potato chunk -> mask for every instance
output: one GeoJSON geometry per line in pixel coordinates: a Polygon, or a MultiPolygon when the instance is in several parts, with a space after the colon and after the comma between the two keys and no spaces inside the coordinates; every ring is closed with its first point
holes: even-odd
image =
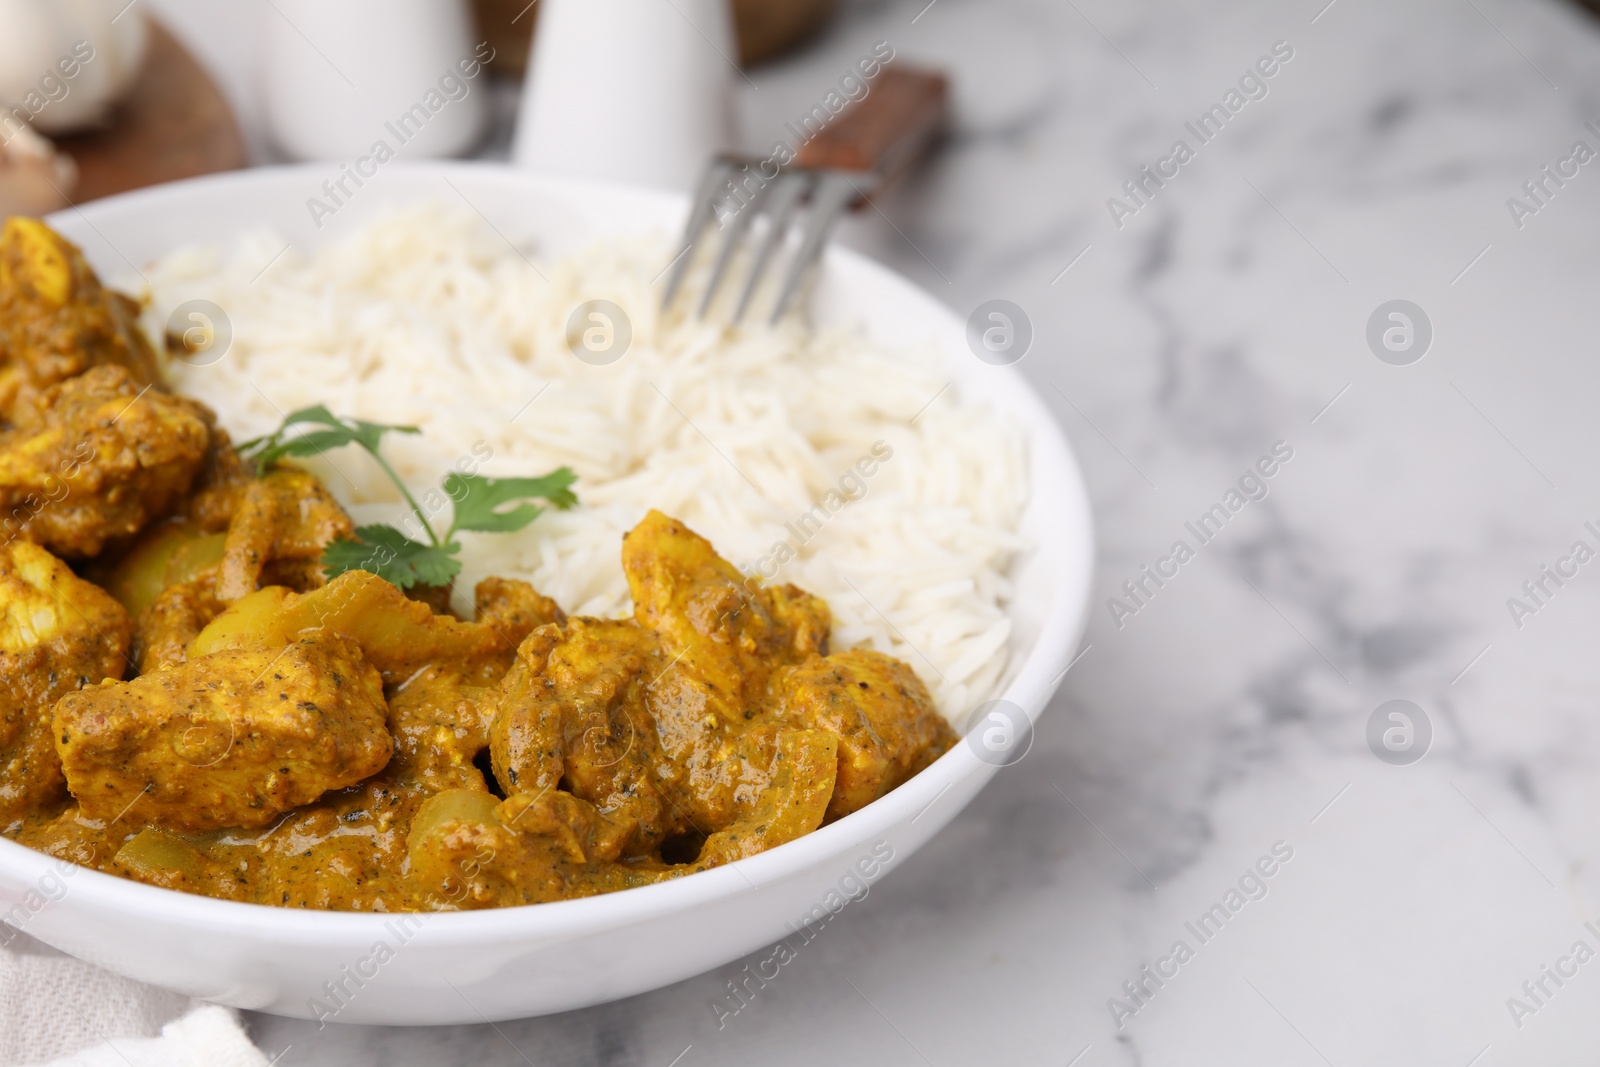
{"type": "Polygon", "coordinates": [[[380,677],[351,640],[334,633],[279,647],[226,650],[125,683],[105,685],[73,694],[55,706],[55,740],[70,789],[90,817],[192,831],[231,827],[264,827],[286,810],[318,799],[324,792],[352,785],[385,768],[393,751],[380,677]]]}
{"type": "Polygon", "coordinates": [[[0,546],[0,828],[66,794],[62,774],[50,732],[50,709],[65,693],[123,676],[129,641],[129,620],[120,605],[94,585],[77,578],[67,566],[33,543],[18,541],[0,546]]]}
{"type": "Polygon", "coordinates": [[[510,590],[504,582],[486,592],[483,601],[489,608],[480,622],[466,622],[433,612],[427,605],[411,599],[391,583],[363,570],[343,573],[323,587],[301,595],[281,586],[268,586],[235,601],[194,638],[187,655],[202,656],[227,648],[280,646],[312,632],[339,632],[354,639],[367,659],[380,670],[385,682],[396,686],[429,665],[444,665],[477,684],[493,684],[510,668],[518,643],[545,618],[534,607],[545,599],[521,582],[522,590],[510,590]]]}

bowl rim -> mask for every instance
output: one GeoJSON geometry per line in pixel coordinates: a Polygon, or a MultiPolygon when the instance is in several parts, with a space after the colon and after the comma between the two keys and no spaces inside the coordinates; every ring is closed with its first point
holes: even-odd
{"type": "MultiPolygon", "coordinates": [[[[289,941],[365,943],[402,915],[427,915],[426,934],[459,944],[572,936],[636,924],[692,906],[710,905],[775,885],[886,834],[915,811],[918,819],[959,783],[979,778],[979,787],[998,770],[959,743],[914,778],[860,810],[797,839],[729,865],[654,884],[570,900],[453,912],[364,912],[291,908],[227,900],[144,884],[73,864],[0,836],[0,870],[36,885],[52,872],[73,879],[68,895],[97,910],[114,911],[131,920],[175,921],[194,931],[233,934],[250,931],[289,941]]],[[[1030,491],[1046,489],[1069,500],[1067,543],[1049,549],[1069,553],[1033,646],[997,698],[1013,701],[1035,722],[1068,668],[1088,615],[1095,548],[1090,503],[1081,470],[1063,430],[1032,384],[1013,366],[993,369],[1004,373],[994,388],[1023,426],[1028,440],[1030,491]],[[1048,467],[1055,481],[1044,487],[1039,476],[1048,467]]],[[[536,175],[501,164],[450,161],[389,164],[383,174],[397,178],[438,176],[517,183],[577,199],[618,196],[682,217],[689,197],[661,190],[536,175]]],[[[93,215],[161,207],[193,192],[231,186],[272,185],[298,175],[326,174],[325,164],[301,164],[256,168],[163,184],[67,209],[45,219],[53,226],[77,231],[80,219],[96,232],[93,215]]],[[[824,270],[870,276],[874,282],[907,291],[929,307],[930,335],[958,337],[966,327],[953,310],[911,280],[864,255],[834,243],[827,250],[824,270]]]]}

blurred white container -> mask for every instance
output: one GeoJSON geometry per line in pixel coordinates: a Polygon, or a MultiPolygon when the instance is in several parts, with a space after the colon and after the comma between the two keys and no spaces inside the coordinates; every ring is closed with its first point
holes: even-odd
{"type": "Polygon", "coordinates": [[[9,139],[20,121],[51,135],[71,132],[100,123],[132,86],[143,64],[148,41],[148,28],[142,11],[130,9],[125,0],[0,0],[0,107],[8,116],[0,125],[0,139],[9,139]]]}
{"type": "Polygon", "coordinates": [[[297,159],[350,159],[372,152],[376,143],[383,140],[395,154],[413,159],[454,155],[471,148],[482,135],[488,113],[488,84],[482,64],[490,52],[475,39],[466,0],[275,0],[263,10],[264,96],[268,126],[277,145],[297,159]]]}
{"type": "Polygon", "coordinates": [[[517,165],[541,173],[657,186],[679,190],[690,187],[713,152],[736,146],[732,91],[737,51],[729,2],[719,0],[540,0],[538,29],[512,156],[517,165]]]}

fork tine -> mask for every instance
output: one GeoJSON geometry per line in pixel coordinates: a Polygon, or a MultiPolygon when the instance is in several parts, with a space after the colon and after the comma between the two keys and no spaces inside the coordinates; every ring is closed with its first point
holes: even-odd
{"type": "Polygon", "coordinates": [[[725,159],[717,158],[709,165],[697,189],[683,237],[684,247],[671,267],[671,272],[661,305],[663,311],[669,308],[689,269],[702,233],[715,214],[718,191],[734,172],[734,166],[725,159]]]}
{"type": "Polygon", "coordinates": [[[749,202],[741,204],[727,230],[713,272],[707,283],[698,313],[699,318],[704,319],[710,307],[744,235],[756,217],[761,213],[775,183],[781,179],[780,175],[761,184],[749,202]]]}
{"type": "Polygon", "coordinates": [[[824,172],[820,177],[813,199],[812,207],[804,226],[804,238],[792,264],[770,321],[775,324],[780,320],[799,292],[808,270],[820,256],[830,232],[845,207],[857,194],[856,187],[846,174],[824,172]]]}
{"type": "Polygon", "coordinates": [[[787,234],[790,221],[800,201],[813,184],[811,175],[805,172],[785,172],[780,173],[775,182],[779,187],[771,196],[773,204],[768,232],[763,237],[752,260],[748,277],[732,321],[735,325],[742,319],[758,287],[770,259],[787,234]]]}

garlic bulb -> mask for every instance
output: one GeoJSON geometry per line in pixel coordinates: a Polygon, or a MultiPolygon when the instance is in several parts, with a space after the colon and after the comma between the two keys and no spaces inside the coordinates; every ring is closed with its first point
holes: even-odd
{"type": "Polygon", "coordinates": [[[0,129],[0,140],[10,139],[19,124],[30,125],[46,133],[65,133],[99,122],[131,86],[140,69],[148,39],[148,27],[140,9],[126,0],[0,0],[0,129]]]}
{"type": "Polygon", "coordinates": [[[78,174],[73,160],[55,151],[49,142],[24,125],[0,145],[0,218],[15,215],[43,215],[67,206],[78,174]]]}

